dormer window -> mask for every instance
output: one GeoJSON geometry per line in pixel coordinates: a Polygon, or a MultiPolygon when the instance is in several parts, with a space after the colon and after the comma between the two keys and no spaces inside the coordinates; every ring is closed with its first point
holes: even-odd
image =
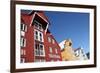
{"type": "Polygon", "coordinates": [[[42,31],[44,30],[47,31],[48,26],[48,22],[38,14],[36,13],[34,18],[32,22],[32,26],[36,27],[34,28],[39,30],[42,31]]]}
{"type": "Polygon", "coordinates": [[[41,24],[36,20],[33,21],[35,28],[36,28],[42,31],[43,29],[42,28],[42,24],[41,24]]]}

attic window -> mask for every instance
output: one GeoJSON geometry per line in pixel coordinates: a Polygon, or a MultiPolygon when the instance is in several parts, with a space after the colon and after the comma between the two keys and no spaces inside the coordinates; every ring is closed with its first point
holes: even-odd
{"type": "Polygon", "coordinates": [[[36,20],[33,21],[33,22],[35,26],[35,28],[36,28],[42,31],[43,29],[42,28],[42,24],[40,23],[36,20]]]}
{"type": "Polygon", "coordinates": [[[41,17],[37,14],[36,14],[33,20],[32,25],[33,25],[40,30],[44,30],[43,29],[45,30],[48,24],[48,22],[47,22],[41,17]]]}

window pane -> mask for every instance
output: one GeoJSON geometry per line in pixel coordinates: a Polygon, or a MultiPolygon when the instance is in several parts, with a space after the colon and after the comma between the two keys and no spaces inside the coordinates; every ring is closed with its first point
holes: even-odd
{"type": "Polygon", "coordinates": [[[40,44],[40,55],[43,55],[43,46],[44,45],[40,44]]]}
{"type": "Polygon", "coordinates": [[[38,56],[42,56],[46,53],[44,53],[44,49],[43,44],[37,43],[35,45],[35,54],[38,56]]]}
{"type": "Polygon", "coordinates": [[[26,39],[24,39],[24,47],[26,47],[26,39]]]}
{"type": "Polygon", "coordinates": [[[51,38],[49,36],[48,38],[48,42],[51,42],[51,38]]]}
{"type": "Polygon", "coordinates": [[[53,39],[52,38],[52,43],[55,44],[55,40],[53,39]]]}
{"type": "Polygon", "coordinates": [[[33,22],[36,28],[38,28],[38,24],[36,20],[33,21],[33,22]]]}
{"type": "Polygon", "coordinates": [[[43,50],[43,45],[40,45],[40,49],[43,50]]]}
{"type": "Polygon", "coordinates": [[[42,24],[40,23],[36,20],[33,21],[36,28],[40,30],[42,30],[42,24]]]}
{"type": "Polygon", "coordinates": [[[21,63],[25,63],[25,58],[21,58],[21,63]]]}
{"type": "Polygon", "coordinates": [[[59,52],[57,51],[59,50],[55,49],[56,54],[59,52]]]}
{"type": "Polygon", "coordinates": [[[27,32],[27,25],[25,25],[25,32],[27,32]]]}
{"type": "Polygon", "coordinates": [[[42,25],[40,24],[38,25],[40,30],[42,30],[42,25]]]}
{"type": "Polygon", "coordinates": [[[35,31],[35,34],[38,35],[38,33],[39,32],[35,31]]]}
{"type": "Polygon", "coordinates": [[[42,33],[40,33],[40,40],[42,43],[42,33]]]}
{"type": "Polygon", "coordinates": [[[53,52],[51,47],[49,47],[50,54],[51,53],[53,52]]]}
{"type": "Polygon", "coordinates": [[[27,26],[26,25],[22,23],[21,26],[21,30],[26,32],[27,30],[27,26]]]}
{"type": "Polygon", "coordinates": [[[23,24],[21,24],[21,30],[23,30],[23,24]]]}
{"type": "Polygon", "coordinates": [[[40,54],[38,52],[39,48],[39,44],[36,43],[35,46],[35,54],[38,55],[40,54]]]}
{"type": "Polygon", "coordinates": [[[35,31],[35,39],[38,40],[38,31],[35,31]]]}
{"type": "Polygon", "coordinates": [[[21,47],[26,47],[26,39],[22,37],[21,38],[21,42],[20,40],[21,44],[21,47]]]}

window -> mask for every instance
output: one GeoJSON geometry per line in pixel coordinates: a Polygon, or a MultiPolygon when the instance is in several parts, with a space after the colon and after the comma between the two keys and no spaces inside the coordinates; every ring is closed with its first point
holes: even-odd
{"type": "Polygon", "coordinates": [[[21,47],[26,47],[26,39],[25,38],[21,37],[21,47]]]}
{"type": "Polygon", "coordinates": [[[55,53],[57,54],[58,53],[58,49],[55,49],[55,53]]]}
{"type": "Polygon", "coordinates": [[[35,28],[36,28],[42,31],[43,29],[42,28],[42,24],[40,23],[36,20],[33,21],[35,28]]]}
{"type": "Polygon", "coordinates": [[[38,31],[35,31],[35,39],[38,40],[38,31]]]}
{"type": "Polygon", "coordinates": [[[51,42],[51,38],[49,36],[48,38],[48,42],[51,42]]]}
{"type": "Polygon", "coordinates": [[[42,25],[40,23],[38,26],[38,29],[42,30],[42,25]]]}
{"type": "Polygon", "coordinates": [[[21,30],[26,32],[27,30],[27,26],[26,25],[22,23],[21,26],[21,30]]]}
{"type": "Polygon", "coordinates": [[[42,38],[42,34],[40,32],[40,41],[44,40],[42,38]]]}
{"type": "Polygon", "coordinates": [[[25,58],[21,58],[21,63],[25,63],[25,58]]]}
{"type": "Polygon", "coordinates": [[[49,49],[50,53],[54,52],[53,51],[53,50],[50,46],[49,49]]]}
{"type": "Polygon", "coordinates": [[[35,30],[35,34],[34,37],[35,35],[35,40],[37,40],[41,42],[43,42],[43,33],[37,30],[35,30]]]}
{"type": "Polygon", "coordinates": [[[38,56],[44,56],[45,55],[44,48],[43,44],[36,43],[35,46],[35,55],[38,56]]]}
{"type": "Polygon", "coordinates": [[[75,56],[78,57],[79,55],[79,51],[75,51],[75,56]]]}
{"type": "Polygon", "coordinates": [[[25,49],[21,49],[21,55],[26,55],[26,53],[25,49]]]}
{"type": "Polygon", "coordinates": [[[40,55],[43,55],[43,46],[44,45],[40,44],[40,55]]]}
{"type": "Polygon", "coordinates": [[[53,39],[52,38],[52,43],[55,44],[55,40],[53,39]]]}

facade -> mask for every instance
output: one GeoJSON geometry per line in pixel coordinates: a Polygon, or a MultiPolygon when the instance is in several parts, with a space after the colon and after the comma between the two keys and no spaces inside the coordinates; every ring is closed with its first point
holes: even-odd
{"type": "MultiPolygon", "coordinates": [[[[63,61],[67,61],[76,60],[77,58],[74,53],[74,51],[72,47],[72,41],[69,39],[68,39],[64,41],[64,47],[61,52],[62,59],[63,61]]],[[[61,44],[60,45],[61,47],[61,44]]]]}
{"type": "Polygon", "coordinates": [[[74,50],[75,54],[75,55],[78,59],[79,60],[87,60],[88,59],[87,55],[86,55],[81,47],[79,48],[74,50]]]}
{"type": "Polygon", "coordinates": [[[21,27],[20,25],[21,29],[21,47],[20,52],[21,50],[20,54],[21,52],[21,63],[34,62],[43,62],[56,61],[60,61],[62,60],[60,47],[59,46],[57,42],[56,41],[48,28],[50,25],[48,20],[44,13],[45,12],[39,11],[31,11],[27,13],[27,10],[26,12],[21,11],[21,27]]]}

